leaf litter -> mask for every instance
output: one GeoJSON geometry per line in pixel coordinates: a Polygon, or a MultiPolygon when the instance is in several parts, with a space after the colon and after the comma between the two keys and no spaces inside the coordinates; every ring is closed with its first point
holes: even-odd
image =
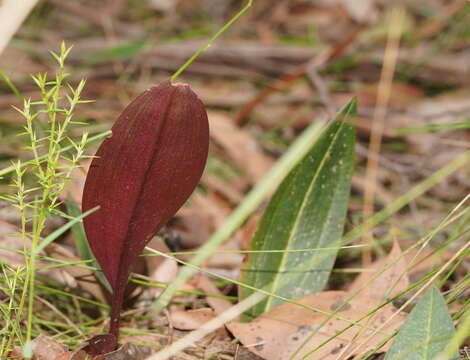
{"type": "MultiPolygon", "coordinates": [[[[311,59],[321,47],[343,37],[346,29],[354,29],[354,19],[364,15],[350,10],[351,1],[292,2],[291,7],[260,0],[255,10],[245,20],[257,42],[254,46],[243,47],[245,26],[235,29],[230,42],[214,48],[189,71],[205,103],[210,105],[209,113],[220,113],[237,125],[213,138],[212,154],[242,171],[234,180],[211,173],[212,179],[204,182],[204,189],[176,216],[183,220],[183,226],[169,225],[181,233],[183,246],[175,250],[195,250],[223,221],[256,178],[263,175],[256,165],[263,156],[270,161],[283,151],[287,142],[324,110],[317,102],[315,90],[293,81],[291,88],[302,87],[302,92],[294,96],[286,87],[283,91],[273,90],[273,95],[257,106],[252,114],[259,112],[262,123],[253,115],[248,126],[236,123],[236,115],[240,107],[256,97],[259,88],[267,79],[276,80],[282,75],[292,76],[295,67],[311,59]],[[247,145],[253,140],[257,145],[238,148],[234,145],[239,132],[247,145]],[[306,26],[313,18],[317,28],[308,32],[312,37],[303,37],[306,26]],[[288,44],[290,40],[302,42],[309,45],[288,44]],[[236,135],[225,144],[222,137],[232,138],[232,131],[236,135]],[[222,85],[230,91],[219,91],[222,85]],[[284,119],[295,119],[292,125],[284,119]],[[278,39],[280,32],[285,37],[278,39]]],[[[468,112],[465,91],[468,87],[468,40],[457,38],[450,43],[437,35],[452,33],[454,26],[450,21],[458,12],[449,11],[451,7],[462,10],[466,2],[456,0],[446,4],[440,1],[430,1],[427,15],[417,14],[412,0],[408,9],[419,39],[419,46],[413,46],[414,32],[407,35],[411,41],[403,46],[400,53],[403,67],[399,81],[395,81],[385,132],[386,148],[381,156],[382,164],[397,165],[398,172],[384,165],[379,181],[385,193],[377,207],[387,205],[391,197],[395,197],[440,166],[451,160],[468,145],[468,131],[399,135],[395,130],[404,126],[424,126],[437,121],[442,124],[463,120],[468,112]],[[436,40],[440,41],[439,50],[436,54],[436,40]],[[402,147],[395,152],[393,146],[402,147]]],[[[148,86],[149,80],[158,82],[162,69],[173,69],[195,49],[196,42],[182,41],[168,46],[155,45],[149,57],[135,57],[130,64],[114,60],[101,66],[87,68],[89,98],[99,100],[81,109],[78,118],[89,120],[98,129],[116,117],[122,103],[148,86]],[[136,78],[136,82],[121,81],[121,76],[136,78]],[[145,64],[145,71],[140,72],[141,64],[145,64]],[[116,72],[118,66],[124,73],[116,72]]],[[[359,120],[359,134],[362,141],[367,140],[371,111],[375,103],[377,80],[383,55],[381,40],[385,31],[371,27],[336,63],[330,62],[323,76],[338,106],[355,93],[359,93],[359,108],[363,110],[359,120]]],[[[428,227],[429,221],[417,224],[415,213],[432,222],[448,209],[449,201],[468,191],[467,170],[462,169],[442,186],[435,187],[408,210],[396,216],[396,221],[406,233],[400,244],[414,241],[416,233],[428,227]]],[[[89,16],[73,18],[53,2],[54,13],[46,17],[60,28],[67,28],[70,34],[78,33],[72,67],[83,64],[92,51],[109,46],[109,40],[93,34],[81,34],[79,29],[88,28],[102,32],[102,23],[89,16]]],[[[28,52],[10,46],[3,57],[2,67],[14,77],[14,81],[21,86],[25,76],[18,73],[45,71],[48,67],[44,60],[49,44],[50,37],[39,40],[42,46],[32,46],[28,52]]],[[[111,20],[117,31],[116,42],[132,41],[136,28],[150,26],[144,22],[137,26],[121,12],[119,19],[111,20]]],[[[2,92],[0,111],[2,125],[18,123],[9,109],[12,99],[2,92]]],[[[367,269],[348,288],[348,283],[331,287],[345,290],[342,300],[363,283],[371,280],[372,272],[367,269]]],[[[19,148],[2,127],[2,144],[9,150],[2,154],[2,161],[19,148]]],[[[199,6],[199,2],[180,1],[178,11],[187,18],[199,6]]],[[[203,286],[198,281],[185,287],[212,294],[214,279],[208,278],[203,286]]],[[[382,289],[376,294],[367,287],[360,293],[389,298],[382,291],[383,285],[372,280],[370,288],[382,289]]],[[[241,244],[230,249],[246,249],[252,233],[251,229],[248,234],[235,237],[241,244]]],[[[373,10],[381,12],[386,8],[387,1],[367,1],[373,10]]],[[[180,296],[174,301],[178,309],[184,309],[185,299],[195,300],[195,296],[180,296]]],[[[28,24],[19,39],[30,42],[28,31],[35,33],[33,24],[28,24]]],[[[200,296],[195,306],[210,306],[217,312],[210,299],[200,296]]],[[[48,279],[64,281],[56,276],[61,270],[53,269],[42,274],[48,279]]],[[[227,354],[234,357],[237,350],[227,338],[227,354]]],[[[174,278],[173,268],[159,271],[163,277],[174,278]]],[[[138,337],[123,334],[123,342],[139,342],[138,337]]],[[[165,345],[166,335],[155,335],[154,343],[165,345]]],[[[170,25],[176,20],[156,13],[156,17],[170,25]]],[[[355,205],[363,191],[364,185],[355,187],[355,205]]],[[[0,216],[13,223],[19,219],[2,211],[0,216]]],[[[401,274],[391,268],[388,276],[396,280],[401,274]]],[[[68,279],[68,286],[75,287],[78,283],[62,271],[68,279]]],[[[423,272],[434,263],[417,264],[423,272]]],[[[93,10],[95,5],[81,0],[80,4],[93,10]]],[[[76,254],[67,253],[67,261],[76,261],[76,254]]],[[[35,98],[36,94],[25,88],[27,97],[35,98]]],[[[350,215],[357,216],[357,209],[350,205],[350,215]]],[[[387,226],[377,230],[379,235],[387,233],[387,226]]],[[[158,266],[146,268],[156,270],[155,278],[159,278],[158,266]]],[[[13,253],[2,253],[2,261],[13,253]]],[[[231,306],[228,300],[220,309],[231,306]]],[[[380,26],[380,18],[371,21],[380,26]]],[[[154,29],[148,27],[146,33],[151,34],[154,29]]],[[[223,341],[217,345],[219,350],[223,347],[223,341]]],[[[22,264],[18,257],[13,263],[22,264]]],[[[230,286],[223,286],[224,291],[230,290],[230,286]]],[[[228,260],[235,267],[236,261],[228,260]]]]}
{"type": "MultiPolygon", "coordinates": [[[[380,326],[398,310],[390,303],[379,307],[384,298],[388,298],[406,289],[409,283],[408,277],[404,270],[404,258],[396,242],[387,258],[378,260],[371,266],[372,271],[363,272],[347,291],[325,291],[300,298],[296,302],[311,307],[310,309],[291,303],[282,304],[265,313],[248,323],[234,322],[227,324],[227,328],[251,351],[265,359],[274,360],[286,359],[296,353],[294,359],[301,359],[314,349],[318,349],[311,354],[311,358],[328,359],[336,359],[346,347],[357,345],[363,337],[356,337],[359,331],[364,336],[374,335],[373,340],[366,347],[373,349],[383,341],[388,339],[403,323],[406,317],[400,313],[379,332],[374,334],[374,330],[380,326]],[[314,308],[323,313],[315,312],[314,308]],[[388,269],[383,271],[388,264],[388,269]]],[[[386,350],[389,345],[385,345],[380,351],[386,350]]]]}

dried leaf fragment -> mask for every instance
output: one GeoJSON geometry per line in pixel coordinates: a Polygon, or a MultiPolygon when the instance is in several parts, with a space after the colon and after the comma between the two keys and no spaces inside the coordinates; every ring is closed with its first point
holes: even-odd
{"type": "MultiPolygon", "coordinates": [[[[343,304],[348,298],[349,294],[343,291],[325,291],[320,293],[308,295],[297,300],[301,303],[329,313],[338,310],[337,315],[325,322],[328,316],[294,304],[288,303],[278,306],[258,317],[250,323],[242,323],[234,322],[227,325],[229,331],[252,352],[265,359],[274,360],[291,359],[302,359],[308,354],[310,359],[336,359],[343,348],[350,345],[354,348],[360,343],[363,338],[370,335],[394,314],[396,310],[392,305],[388,304],[377,310],[376,314],[371,320],[367,315],[376,307],[376,300],[366,295],[358,295],[343,304]],[[363,336],[358,339],[355,337],[360,329],[364,331],[363,336]],[[349,327],[354,322],[361,324],[349,327]],[[299,349],[298,353],[294,354],[299,349]]],[[[400,327],[404,320],[403,316],[399,314],[380,331],[376,332],[373,338],[366,346],[373,348],[400,327]]]]}

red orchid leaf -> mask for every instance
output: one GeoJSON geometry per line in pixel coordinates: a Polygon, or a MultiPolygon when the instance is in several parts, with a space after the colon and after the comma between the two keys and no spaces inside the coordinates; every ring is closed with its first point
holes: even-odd
{"type": "Polygon", "coordinates": [[[131,267],[150,239],[177,211],[192,193],[202,174],[208,154],[209,132],[207,115],[202,103],[189,86],[166,81],[142,93],[126,107],[112,128],[112,136],[106,139],[98,150],[88,172],[83,195],[82,208],[83,212],[100,205],[100,209],[84,219],[84,225],[89,244],[93,252],[113,290],[113,296],[110,334],[118,335],[119,315],[131,267]]]}
{"type": "Polygon", "coordinates": [[[108,334],[99,334],[88,340],[86,344],[80,348],[84,351],[89,355],[94,357],[95,356],[108,353],[114,351],[116,346],[117,340],[114,335],[108,334]]]}

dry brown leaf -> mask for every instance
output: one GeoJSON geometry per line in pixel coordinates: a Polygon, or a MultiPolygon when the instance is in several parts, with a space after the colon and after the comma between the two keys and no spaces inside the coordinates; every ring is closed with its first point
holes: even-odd
{"type": "MultiPolygon", "coordinates": [[[[215,295],[224,295],[220,291],[210,280],[206,275],[200,274],[194,280],[196,287],[201,290],[208,294],[215,295]]],[[[209,296],[207,296],[206,299],[207,303],[209,304],[216,314],[220,314],[232,307],[232,303],[225,299],[209,296]]]]}
{"type": "Polygon", "coordinates": [[[213,310],[209,308],[202,308],[198,309],[185,311],[183,310],[171,311],[170,316],[171,323],[174,328],[181,330],[194,330],[200,328],[205,323],[215,317],[215,314],[213,310]]]}
{"type": "Polygon", "coordinates": [[[232,343],[228,341],[224,341],[216,340],[210,343],[206,348],[204,352],[204,359],[217,359],[216,355],[224,353],[227,354],[232,355],[235,353],[237,345],[232,343]]]}
{"type": "Polygon", "coordinates": [[[218,253],[217,252],[209,257],[206,262],[206,266],[209,268],[230,269],[240,269],[244,256],[239,253],[240,249],[240,243],[239,238],[235,235],[217,249],[222,252],[218,253]]]}
{"type": "Polygon", "coordinates": [[[146,346],[154,348],[158,344],[162,346],[162,347],[168,345],[168,334],[161,334],[153,332],[154,333],[139,334],[135,335],[125,334],[120,335],[119,339],[121,343],[132,343],[137,345],[146,346]]]}
{"type": "Polygon", "coordinates": [[[73,352],[68,354],[68,357],[57,359],[54,360],[143,360],[149,356],[150,352],[149,348],[133,345],[135,344],[126,343],[120,347],[116,350],[103,355],[99,355],[91,356],[86,353],[83,349],[86,345],[77,350],[73,352]]]}
{"type": "Polygon", "coordinates": [[[216,228],[222,224],[227,216],[231,213],[231,208],[221,201],[212,193],[205,195],[195,192],[192,197],[192,200],[196,208],[203,209],[203,210],[211,220],[210,222],[213,224],[214,228],[216,228]]]}
{"type": "Polygon", "coordinates": [[[47,336],[41,335],[31,341],[31,345],[33,354],[33,360],[56,360],[61,357],[67,354],[66,348],[61,344],[55,340],[47,336]]]}
{"type": "Polygon", "coordinates": [[[238,204],[242,200],[243,196],[241,192],[227,181],[219,177],[209,174],[204,174],[202,179],[210,188],[218,193],[220,193],[223,197],[229,201],[234,204],[238,204]]]}
{"type": "Polygon", "coordinates": [[[14,235],[18,233],[18,228],[15,226],[4,221],[0,221],[0,246],[2,247],[0,250],[0,258],[3,260],[1,261],[13,267],[24,264],[24,256],[14,251],[16,250],[23,250],[22,239],[18,236],[14,235]]]}
{"type": "Polygon", "coordinates": [[[230,157],[240,168],[244,170],[254,183],[258,182],[263,177],[273,164],[273,160],[264,154],[257,141],[248,133],[235,126],[231,119],[222,113],[216,112],[208,112],[211,132],[211,137],[225,149],[230,157]]]}
{"type": "MultiPolygon", "coordinates": [[[[19,265],[24,266],[24,256],[17,251],[23,251],[23,241],[19,235],[17,236],[19,230],[16,226],[0,220],[0,257],[3,263],[7,264],[13,268],[17,268],[19,265]]],[[[38,273],[43,276],[57,281],[71,287],[75,287],[76,283],[74,279],[62,269],[55,268],[53,269],[39,270],[38,273]]],[[[35,265],[39,268],[54,264],[50,262],[41,260],[35,265]]],[[[25,238],[25,244],[28,250],[31,246],[31,242],[29,238],[25,238]]]]}
{"type": "MultiPolygon", "coordinates": [[[[146,256],[145,259],[148,271],[148,277],[158,282],[169,283],[175,279],[178,269],[177,263],[174,259],[168,258],[161,256],[146,256]]],[[[166,253],[170,251],[166,244],[162,240],[161,238],[155,237],[146,245],[153,249],[161,252],[166,253]]],[[[158,296],[164,290],[157,288],[149,288],[148,290],[152,296],[158,296]]],[[[146,249],[143,253],[150,253],[146,249]]]]}
{"type": "Polygon", "coordinates": [[[183,249],[194,248],[203,244],[211,234],[214,228],[212,225],[212,217],[207,213],[205,209],[198,206],[186,206],[179,210],[175,217],[170,222],[167,226],[171,229],[172,232],[178,235],[181,242],[181,246],[183,249]]]}
{"type": "Polygon", "coordinates": [[[417,281],[423,277],[429,270],[434,268],[442,263],[446,261],[444,253],[444,255],[425,248],[426,249],[420,249],[420,252],[417,256],[416,252],[409,252],[404,255],[406,263],[408,264],[409,270],[409,276],[412,282],[417,281]]]}
{"type": "Polygon", "coordinates": [[[406,271],[408,265],[402,253],[399,243],[395,240],[390,254],[385,258],[380,259],[374,262],[369,270],[376,270],[361,273],[353,282],[349,289],[351,294],[366,284],[365,288],[361,292],[361,294],[367,295],[374,299],[379,303],[388,298],[395,296],[409,287],[410,283],[408,275],[406,271]]]}
{"type": "Polygon", "coordinates": [[[360,1],[348,0],[338,0],[339,4],[343,5],[349,14],[355,21],[362,22],[375,23],[379,15],[376,5],[374,0],[364,0],[360,1]]]}
{"type": "Polygon", "coordinates": [[[65,353],[64,353],[53,360],[72,360],[72,353],[68,352],[67,352],[65,353]]]}
{"type": "MultiPolygon", "coordinates": [[[[260,316],[250,323],[231,323],[226,326],[249,350],[265,359],[274,360],[281,360],[289,358],[306,340],[306,344],[293,359],[300,359],[329,339],[333,339],[319,348],[310,358],[315,359],[335,359],[343,348],[349,344],[354,344],[372,333],[372,329],[376,329],[389,319],[396,310],[392,305],[388,304],[379,309],[374,317],[368,321],[364,318],[360,324],[367,324],[368,328],[364,330],[361,337],[355,340],[355,335],[364,327],[355,325],[340,334],[337,334],[349,326],[351,321],[358,322],[375,308],[377,301],[366,295],[358,295],[352,299],[343,307],[339,310],[337,315],[350,321],[341,320],[334,317],[325,322],[326,316],[295,304],[287,303],[274,308],[266,313],[260,316]],[[309,336],[321,326],[314,336],[309,336]]],[[[309,295],[298,300],[301,303],[330,313],[342,305],[349,293],[343,291],[326,291],[321,293],[309,295]]],[[[403,316],[398,314],[384,327],[380,333],[375,334],[372,341],[368,342],[367,346],[373,348],[400,327],[404,320],[403,316]]]]}
{"type": "MultiPolygon", "coordinates": [[[[107,302],[105,293],[103,289],[99,284],[92,270],[91,270],[78,266],[73,265],[64,267],[63,270],[65,271],[73,277],[81,288],[92,294],[97,299],[104,303],[107,302]]],[[[52,243],[47,246],[45,250],[48,255],[53,258],[69,262],[79,262],[82,260],[76,256],[69,250],[58,244],[52,243]]]]}

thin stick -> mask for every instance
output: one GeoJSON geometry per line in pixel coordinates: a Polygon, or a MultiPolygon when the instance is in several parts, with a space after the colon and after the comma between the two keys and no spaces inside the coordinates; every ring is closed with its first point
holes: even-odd
{"type": "Polygon", "coordinates": [[[195,342],[201,339],[226,323],[234,319],[247,310],[265,298],[267,295],[260,293],[255,293],[227,310],[215,318],[204,324],[198,329],[190,333],[174,343],[170,346],[147,358],[144,360],[164,360],[168,359],[172,356],[177,354],[186,348],[192,346],[194,346],[195,342]]]}
{"type": "Polygon", "coordinates": [[[0,55],[4,50],[27,16],[39,0],[4,0],[0,2],[0,55]]]}

